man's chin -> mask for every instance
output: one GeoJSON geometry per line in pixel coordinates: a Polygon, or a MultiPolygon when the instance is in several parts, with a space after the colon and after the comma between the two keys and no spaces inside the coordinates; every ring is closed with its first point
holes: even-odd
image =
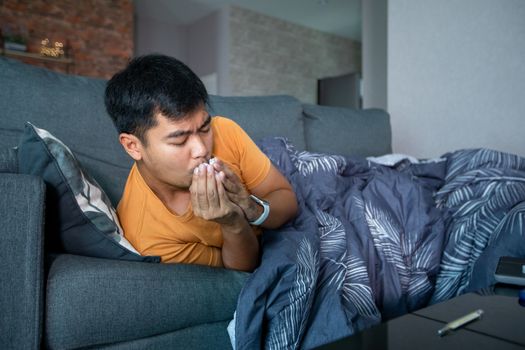
{"type": "Polygon", "coordinates": [[[173,188],[174,187],[179,190],[184,191],[186,191],[190,189],[192,181],[191,177],[190,179],[186,180],[188,181],[177,183],[178,184],[173,184],[173,188]]]}
{"type": "Polygon", "coordinates": [[[191,186],[191,179],[189,183],[190,184],[180,184],[182,185],[178,187],[182,190],[189,190],[191,186]]]}
{"type": "Polygon", "coordinates": [[[181,183],[181,189],[189,190],[192,184],[193,180],[193,175],[192,175],[183,183],[181,183]]]}

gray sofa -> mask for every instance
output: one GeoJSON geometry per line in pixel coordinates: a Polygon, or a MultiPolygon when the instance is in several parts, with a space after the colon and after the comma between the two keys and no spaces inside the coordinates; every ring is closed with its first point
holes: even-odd
{"type": "MultiPolygon", "coordinates": [[[[0,258],[2,262],[0,277],[0,343],[5,349],[70,348],[145,349],[185,348],[189,349],[230,348],[226,328],[235,310],[238,294],[249,274],[222,269],[178,264],[172,265],[81,256],[64,252],[52,253],[45,242],[53,233],[53,222],[60,213],[52,212],[48,187],[39,175],[20,174],[16,147],[27,121],[50,132],[69,146],[87,172],[95,178],[115,206],[119,201],[127,175],[132,163],[119,144],[116,131],[106,113],[103,102],[105,80],[63,75],[0,57],[0,258]]],[[[230,97],[211,96],[210,112],[234,119],[256,140],[266,136],[286,136],[298,149],[327,153],[366,156],[374,156],[389,153],[391,149],[389,115],[381,110],[354,110],[307,105],[290,96],[230,97]]]]}

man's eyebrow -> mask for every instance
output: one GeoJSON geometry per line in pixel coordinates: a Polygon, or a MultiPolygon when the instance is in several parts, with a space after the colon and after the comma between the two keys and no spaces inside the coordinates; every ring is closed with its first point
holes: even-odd
{"type": "MultiPolygon", "coordinates": [[[[190,130],[178,130],[168,134],[163,138],[166,139],[175,138],[192,134],[193,132],[190,130]]],[[[198,129],[199,130],[203,129],[211,123],[211,115],[208,115],[207,119],[204,122],[198,129]]]]}
{"type": "Polygon", "coordinates": [[[212,119],[210,114],[209,113],[207,118],[204,122],[199,128],[199,130],[203,129],[204,128],[210,124],[212,119]]]}
{"type": "Polygon", "coordinates": [[[188,135],[192,133],[192,131],[186,130],[180,130],[169,133],[163,138],[166,139],[167,139],[180,137],[186,135],[188,135]]]}

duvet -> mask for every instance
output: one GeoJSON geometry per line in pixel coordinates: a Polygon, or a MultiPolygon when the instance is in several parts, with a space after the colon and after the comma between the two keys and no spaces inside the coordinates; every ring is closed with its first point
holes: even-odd
{"type": "Polygon", "coordinates": [[[262,240],[262,260],[241,291],[234,319],[228,328],[234,349],[309,349],[352,334],[386,320],[439,301],[490,285],[499,255],[525,256],[525,158],[490,150],[464,150],[446,154],[438,159],[422,161],[408,157],[389,156],[365,159],[296,151],[286,139],[268,138],[260,141],[259,146],[288,179],[296,192],[300,209],[295,219],[279,229],[265,231],[262,240]]]}

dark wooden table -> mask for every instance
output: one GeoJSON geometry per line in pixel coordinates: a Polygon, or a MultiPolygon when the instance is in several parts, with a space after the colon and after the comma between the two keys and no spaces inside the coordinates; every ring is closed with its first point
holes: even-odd
{"type": "Polygon", "coordinates": [[[452,350],[457,349],[461,350],[474,349],[479,350],[488,349],[525,349],[525,308],[518,303],[518,289],[501,288],[497,286],[477,293],[465,294],[442,303],[436,304],[386,322],[366,330],[360,333],[317,348],[324,350],[349,349],[420,349],[424,350],[441,349],[452,350]],[[447,323],[478,309],[485,311],[481,318],[443,336],[438,336],[438,331],[447,323]]]}

